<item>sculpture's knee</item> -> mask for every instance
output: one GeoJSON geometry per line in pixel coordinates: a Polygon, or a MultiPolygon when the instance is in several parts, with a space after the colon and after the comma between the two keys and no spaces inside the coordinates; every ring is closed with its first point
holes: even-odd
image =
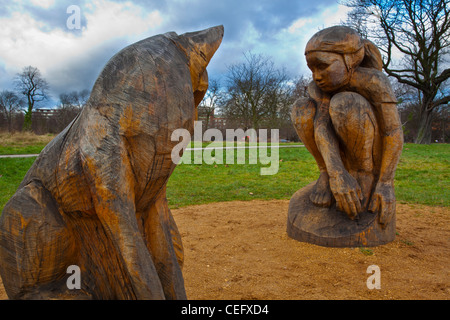
{"type": "Polygon", "coordinates": [[[333,96],[330,102],[329,111],[332,123],[337,132],[344,128],[348,131],[373,130],[375,123],[375,118],[370,103],[360,94],[352,92],[342,92],[333,96]],[[367,126],[368,120],[371,125],[367,126]]]}
{"type": "Polygon", "coordinates": [[[329,112],[332,120],[337,123],[338,122],[344,121],[359,107],[355,104],[355,100],[360,99],[357,97],[361,95],[351,92],[342,92],[333,96],[330,102],[329,112]]]}
{"type": "Polygon", "coordinates": [[[10,298],[17,299],[29,294],[41,285],[53,282],[61,278],[66,273],[66,269],[74,252],[73,244],[64,222],[60,216],[56,202],[50,193],[38,182],[32,182],[16,192],[16,193],[5,206],[0,219],[0,271],[7,294],[10,298]]]}

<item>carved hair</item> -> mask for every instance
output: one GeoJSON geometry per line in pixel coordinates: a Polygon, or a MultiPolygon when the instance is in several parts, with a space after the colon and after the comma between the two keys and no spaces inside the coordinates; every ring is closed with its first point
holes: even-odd
{"type": "Polygon", "coordinates": [[[370,41],[366,39],[362,39],[360,35],[353,29],[345,26],[336,26],[324,29],[316,33],[308,42],[305,49],[305,55],[311,52],[317,51],[326,52],[331,52],[339,54],[343,56],[347,69],[351,72],[358,66],[369,68],[373,68],[382,71],[382,61],[381,54],[377,47],[370,41]]]}
{"type": "Polygon", "coordinates": [[[383,67],[383,63],[381,54],[378,48],[370,41],[366,39],[363,40],[364,44],[364,58],[360,65],[361,67],[372,68],[382,71],[383,67]]]}

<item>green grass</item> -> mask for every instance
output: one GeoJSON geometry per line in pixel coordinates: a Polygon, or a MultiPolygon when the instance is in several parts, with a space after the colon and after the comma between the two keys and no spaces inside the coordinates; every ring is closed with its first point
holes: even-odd
{"type": "Polygon", "coordinates": [[[0,133],[0,155],[17,154],[36,154],[40,153],[45,146],[53,139],[55,135],[51,134],[43,135],[36,135],[32,133],[28,132],[18,132],[14,133],[0,133]]]}
{"type": "Polygon", "coordinates": [[[39,145],[24,146],[26,147],[20,146],[15,146],[1,147],[0,150],[0,155],[11,155],[18,154],[16,155],[27,154],[39,154],[45,146],[47,144],[37,144],[39,145]]]}
{"type": "Polygon", "coordinates": [[[427,205],[446,206],[450,206],[450,144],[417,145],[411,144],[406,144],[403,151],[396,173],[395,182],[397,200],[403,203],[418,203],[427,205]]]}
{"type": "Polygon", "coordinates": [[[373,249],[368,248],[364,247],[359,247],[360,252],[365,255],[368,256],[372,256],[374,253],[373,249]]]}
{"type": "Polygon", "coordinates": [[[0,210],[3,210],[3,208],[6,203],[16,191],[17,188],[21,182],[26,173],[33,163],[35,159],[35,157],[31,158],[4,158],[0,159],[0,210]]]}
{"type": "MultiPolygon", "coordinates": [[[[0,155],[13,155],[18,154],[16,155],[29,154],[39,154],[45,146],[46,146],[47,142],[38,142],[40,143],[33,142],[32,144],[24,143],[14,143],[0,144],[0,155]]],[[[198,147],[200,144],[203,148],[207,147],[228,146],[227,142],[204,142],[198,143],[194,146],[194,142],[190,142],[189,148],[198,147]]],[[[239,142],[232,145],[243,146],[247,146],[249,145],[248,141],[247,143],[239,142]]],[[[279,145],[302,145],[302,143],[279,143],[279,145]]],[[[271,145],[269,142],[267,145],[271,145]]]]}
{"type": "MultiPolygon", "coordinates": [[[[289,199],[295,191],[318,178],[318,170],[313,158],[305,148],[284,148],[279,151],[281,160],[278,174],[270,176],[260,176],[259,171],[263,165],[231,165],[227,166],[222,164],[215,165],[190,165],[182,164],[178,166],[169,181],[168,192],[169,202],[174,207],[220,201],[263,199],[289,199]]],[[[446,144],[418,145],[406,143],[396,174],[395,184],[397,201],[401,203],[414,203],[435,206],[450,206],[449,184],[450,180],[450,145],[446,144]]]]}
{"type": "MultiPolygon", "coordinates": [[[[294,192],[316,179],[319,173],[314,159],[305,148],[279,148],[279,169],[277,174],[264,176],[260,174],[260,169],[270,165],[259,164],[253,165],[248,164],[248,150],[246,150],[246,164],[218,164],[214,165],[200,164],[179,164],[168,182],[167,194],[171,208],[221,201],[264,199],[290,199],[294,192]]],[[[436,206],[450,206],[450,190],[449,186],[450,178],[450,145],[446,144],[418,145],[406,144],[396,173],[395,188],[397,201],[401,203],[409,203],[436,206]]],[[[35,158],[0,159],[0,210],[14,193],[35,158]]],[[[210,145],[206,142],[204,146],[210,145]]]]}
{"type": "MultiPolygon", "coordinates": [[[[220,164],[212,165],[201,164],[179,164],[168,182],[167,193],[171,207],[179,207],[187,205],[223,201],[263,199],[289,199],[295,191],[316,179],[319,172],[313,158],[305,148],[284,148],[279,150],[279,169],[276,175],[261,175],[261,168],[270,167],[260,163],[253,165],[248,164],[248,156],[249,150],[245,150],[246,154],[247,164],[220,164]]],[[[237,152],[235,152],[235,163],[237,163],[237,152]]],[[[195,160],[193,154],[191,163],[195,160]]]]}

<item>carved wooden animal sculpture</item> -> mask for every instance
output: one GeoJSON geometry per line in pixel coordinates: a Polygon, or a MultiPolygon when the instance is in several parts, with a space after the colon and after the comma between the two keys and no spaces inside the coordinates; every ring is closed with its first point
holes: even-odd
{"type": "Polygon", "coordinates": [[[186,299],[181,269],[183,254],[181,239],[167,203],[166,184],[176,165],[171,160],[171,150],[178,142],[171,142],[171,134],[175,129],[184,128],[192,132],[196,106],[202,99],[208,87],[206,67],[222,40],[224,27],[218,26],[207,30],[180,35],[169,33],[148,38],[127,47],[115,55],[106,65],[95,83],[89,101],[77,118],[45,147],[4,209],[0,221],[0,272],[7,293],[10,299],[71,298],[114,299],[186,299]],[[67,267],[75,264],[81,269],[81,290],[67,289],[67,267]]]}
{"type": "Polygon", "coordinates": [[[292,120],[299,136],[314,157],[320,170],[320,175],[317,181],[306,188],[299,191],[291,200],[288,222],[288,232],[293,238],[327,246],[344,246],[377,245],[392,241],[395,236],[395,211],[394,174],[401,153],[403,142],[402,128],[396,105],[396,100],[388,79],[382,72],[382,62],[380,53],[373,43],[363,39],[353,30],[347,27],[337,26],[318,31],[309,41],[305,50],[307,63],[313,74],[313,80],[308,89],[310,97],[297,100],[292,111],[292,120]]]}

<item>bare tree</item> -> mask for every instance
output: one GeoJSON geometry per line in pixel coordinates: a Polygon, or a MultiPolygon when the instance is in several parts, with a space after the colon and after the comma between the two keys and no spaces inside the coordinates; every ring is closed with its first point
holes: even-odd
{"type": "Polygon", "coordinates": [[[312,76],[306,77],[302,75],[300,76],[294,80],[294,85],[293,92],[292,92],[294,100],[296,100],[303,97],[309,97],[308,91],[308,87],[311,81],[312,81],[312,76]]]}
{"type": "Polygon", "coordinates": [[[90,91],[85,89],[81,91],[73,91],[69,93],[62,93],[59,95],[60,103],[55,119],[58,132],[64,129],[79,113],[86,103],[90,95],[90,91]]]}
{"type": "Polygon", "coordinates": [[[90,96],[90,91],[91,90],[85,89],[78,92],[78,103],[80,107],[83,107],[87,102],[90,96]]]}
{"type": "Polygon", "coordinates": [[[439,107],[438,107],[435,113],[435,118],[432,126],[436,128],[436,130],[433,130],[434,137],[431,139],[436,140],[445,143],[448,141],[449,132],[448,127],[450,116],[449,108],[444,108],[443,106],[439,107]]]}
{"type": "Polygon", "coordinates": [[[13,91],[3,90],[0,94],[0,110],[3,115],[7,121],[8,127],[8,131],[12,133],[12,123],[14,116],[23,106],[23,102],[13,91]]]}
{"type": "Polygon", "coordinates": [[[342,2],[346,5],[353,8],[350,14],[359,18],[350,20],[348,24],[367,36],[378,45],[384,56],[383,66],[386,73],[390,76],[395,78],[401,83],[409,85],[420,92],[420,100],[419,123],[415,143],[431,143],[431,137],[433,112],[436,108],[450,102],[450,92],[443,90],[446,82],[450,77],[450,68],[444,68],[444,58],[449,53],[450,43],[450,0],[348,0],[342,2]],[[393,54],[401,54],[403,58],[398,62],[393,54]]]}
{"type": "Polygon", "coordinates": [[[60,105],[61,108],[73,107],[78,105],[78,100],[77,93],[75,90],[74,92],[68,93],[62,93],[59,95],[60,105]]]}
{"type": "Polygon", "coordinates": [[[207,92],[206,92],[205,96],[198,107],[198,111],[199,119],[205,119],[205,125],[203,129],[206,131],[209,127],[211,118],[214,114],[215,110],[218,106],[218,102],[221,98],[220,83],[218,79],[209,79],[209,83],[207,92]]]}
{"type": "Polygon", "coordinates": [[[264,99],[264,103],[267,108],[267,116],[265,122],[266,126],[272,128],[281,128],[285,126],[292,126],[290,117],[292,106],[295,100],[295,93],[296,87],[295,82],[290,81],[284,71],[280,71],[278,80],[273,84],[278,83],[268,90],[265,98],[264,99]]]}
{"type": "Polygon", "coordinates": [[[24,130],[31,130],[32,112],[34,108],[36,103],[44,100],[48,98],[48,94],[49,86],[46,80],[42,76],[40,72],[37,68],[30,66],[24,67],[22,73],[17,74],[15,81],[17,91],[24,95],[27,103],[27,109],[25,113],[25,117],[23,127],[24,130]]]}
{"type": "Polygon", "coordinates": [[[287,100],[281,96],[287,92],[288,78],[284,70],[276,69],[271,59],[265,56],[245,53],[243,62],[231,66],[228,71],[227,82],[225,86],[225,97],[221,103],[222,112],[226,118],[236,123],[246,129],[252,128],[258,130],[265,122],[266,124],[277,117],[281,109],[286,106],[287,100]]]}
{"type": "Polygon", "coordinates": [[[90,91],[86,89],[79,91],[73,91],[69,93],[64,92],[59,95],[60,102],[64,107],[71,106],[80,108],[85,105],[89,97],[90,93],[90,91]]]}

